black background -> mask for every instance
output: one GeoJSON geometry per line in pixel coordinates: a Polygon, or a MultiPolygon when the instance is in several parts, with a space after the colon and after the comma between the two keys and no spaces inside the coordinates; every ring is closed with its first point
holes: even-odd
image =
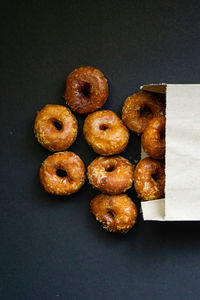
{"type": "MultiPolygon", "coordinates": [[[[0,16],[1,39],[0,50],[1,66],[1,109],[0,113],[1,149],[0,252],[0,299],[6,300],[59,299],[192,299],[200,299],[199,277],[200,273],[200,224],[196,222],[173,222],[169,223],[145,222],[139,216],[137,225],[126,235],[113,234],[102,229],[89,212],[89,202],[96,193],[87,182],[80,192],[67,198],[51,196],[44,192],[39,182],[38,171],[42,162],[50,153],[40,146],[34,138],[33,127],[36,112],[48,103],[66,105],[63,98],[65,77],[76,67],[90,65],[99,68],[108,79],[110,92],[108,100],[104,108],[114,110],[120,117],[122,104],[126,97],[137,91],[141,84],[162,82],[173,83],[200,83],[200,16],[199,1],[133,1],[127,0],[87,1],[9,1],[1,2],[0,16]]],[[[87,166],[96,156],[83,139],[82,130],[84,117],[76,115],[79,122],[79,131],[77,140],[70,149],[80,155],[87,166]]],[[[131,133],[130,142],[123,155],[132,161],[139,159],[140,139],[131,133]]],[[[128,194],[140,207],[133,188],[128,194]]]]}

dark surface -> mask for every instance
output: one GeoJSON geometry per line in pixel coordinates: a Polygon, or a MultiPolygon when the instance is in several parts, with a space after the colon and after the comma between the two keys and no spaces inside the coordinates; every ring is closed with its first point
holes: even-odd
{"type": "MultiPolygon", "coordinates": [[[[140,215],[137,225],[126,235],[112,234],[102,229],[89,212],[89,202],[96,193],[87,182],[80,192],[67,198],[50,196],[44,192],[39,182],[38,172],[41,163],[50,153],[39,145],[33,136],[33,124],[36,112],[48,103],[65,104],[63,97],[65,77],[76,67],[90,65],[99,68],[108,79],[110,91],[109,99],[104,107],[111,109],[120,115],[122,103],[127,96],[139,90],[140,84],[156,82],[183,83],[199,83],[200,65],[200,35],[199,1],[108,1],[66,1],[7,1],[1,4],[1,43],[0,47],[1,69],[0,77],[1,81],[1,147],[0,256],[0,299],[4,300],[85,299],[200,299],[199,275],[200,245],[200,223],[190,222],[167,223],[143,222],[140,215]]],[[[79,132],[77,140],[70,149],[80,155],[87,166],[96,156],[83,139],[82,130],[84,116],[77,116],[79,123],[79,132]]],[[[132,161],[139,159],[140,139],[132,134],[129,145],[123,155],[132,161]]],[[[128,194],[133,198],[139,209],[139,203],[132,188],[128,194]]]]}

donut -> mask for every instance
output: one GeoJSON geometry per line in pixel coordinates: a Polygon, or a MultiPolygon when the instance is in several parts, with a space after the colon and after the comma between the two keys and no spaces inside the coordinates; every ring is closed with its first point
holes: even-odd
{"type": "Polygon", "coordinates": [[[137,165],[134,172],[134,183],[135,189],[139,198],[142,200],[151,200],[158,199],[164,196],[165,180],[165,166],[164,162],[153,159],[148,157],[141,160],[140,161],[137,165]]]}
{"type": "Polygon", "coordinates": [[[107,80],[104,76],[101,71],[92,67],[88,66],[86,67],[81,67],[75,70],[67,77],[66,82],[66,87],[64,97],[67,103],[73,111],[77,112],[81,114],[87,114],[95,111],[102,107],[106,101],[108,97],[108,87],[107,80]]]}
{"type": "Polygon", "coordinates": [[[42,164],[40,171],[40,180],[42,185],[47,192],[51,194],[62,195],[69,195],[78,191],[83,185],[85,181],[85,167],[83,162],[79,156],[72,152],[65,151],[67,152],[58,152],[51,155],[46,158],[42,164]]]}
{"type": "Polygon", "coordinates": [[[78,127],[77,125],[77,121],[75,117],[68,108],[60,105],[46,105],[42,110],[38,112],[35,120],[34,129],[35,135],[39,143],[46,148],[52,152],[57,151],[61,151],[66,149],[70,147],[76,139],[78,127]]]}
{"type": "Polygon", "coordinates": [[[141,138],[143,148],[146,153],[151,157],[155,159],[163,159],[165,156],[165,117],[163,116],[159,116],[161,117],[156,117],[151,120],[145,129],[142,135],[142,140],[141,138]]]}
{"type": "Polygon", "coordinates": [[[104,228],[111,232],[115,232],[126,233],[133,227],[136,221],[137,217],[137,210],[136,205],[132,202],[131,198],[126,195],[127,194],[113,195],[100,194],[93,198],[90,204],[91,210],[92,213],[104,228]]]}
{"type": "Polygon", "coordinates": [[[119,194],[131,188],[133,181],[134,169],[132,164],[126,159],[120,156],[115,156],[113,157],[99,157],[94,160],[88,167],[87,173],[89,181],[92,186],[97,189],[103,193],[112,194],[119,194]]]}
{"type": "Polygon", "coordinates": [[[128,130],[118,116],[113,112],[109,110],[101,110],[103,111],[98,111],[91,114],[85,119],[83,130],[84,135],[87,142],[93,149],[97,153],[106,156],[118,154],[122,152],[126,147],[128,143],[129,138],[129,134],[128,130]]]}
{"type": "Polygon", "coordinates": [[[164,107],[163,103],[159,100],[159,98],[158,94],[142,91],[141,91],[127,98],[124,103],[122,110],[122,119],[129,129],[139,135],[142,134],[145,128],[151,119],[158,116],[164,115],[164,107]]]}

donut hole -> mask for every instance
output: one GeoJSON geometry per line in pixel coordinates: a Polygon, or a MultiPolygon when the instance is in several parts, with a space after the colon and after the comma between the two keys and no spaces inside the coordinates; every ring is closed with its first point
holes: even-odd
{"type": "Polygon", "coordinates": [[[113,218],[115,217],[115,215],[113,211],[112,210],[108,210],[107,213],[107,214],[113,218]]]}
{"type": "Polygon", "coordinates": [[[60,121],[56,119],[53,119],[51,120],[54,126],[58,131],[62,130],[63,127],[61,122],[60,121]]]}
{"type": "Polygon", "coordinates": [[[140,115],[141,117],[145,117],[149,115],[152,115],[152,113],[151,109],[147,106],[142,106],[144,107],[141,107],[140,111],[140,115]]]}
{"type": "Polygon", "coordinates": [[[81,91],[84,96],[84,97],[89,98],[91,94],[91,87],[89,83],[85,82],[81,88],[81,91]]]}
{"type": "Polygon", "coordinates": [[[159,180],[158,179],[158,172],[154,172],[156,173],[151,174],[152,179],[155,181],[159,180]]]}
{"type": "Polygon", "coordinates": [[[107,131],[105,130],[109,129],[109,126],[105,124],[101,124],[99,127],[100,130],[107,131]]]}
{"type": "Polygon", "coordinates": [[[160,133],[160,139],[163,140],[165,139],[165,130],[161,130],[163,131],[160,131],[159,135],[160,133]]]}
{"type": "Polygon", "coordinates": [[[56,175],[59,177],[64,178],[64,177],[68,177],[68,175],[66,171],[60,168],[59,167],[56,171],[56,175]]]}
{"type": "Polygon", "coordinates": [[[111,164],[107,166],[106,165],[105,170],[107,172],[111,172],[115,170],[115,165],[113,164],[111,164]]]}

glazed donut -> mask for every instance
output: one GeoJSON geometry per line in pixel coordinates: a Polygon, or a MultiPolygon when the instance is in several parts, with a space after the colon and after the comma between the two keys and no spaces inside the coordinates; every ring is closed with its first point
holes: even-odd
{"type": "Polygon", "coordinates": [[[87,67],[81,67],[75,70],[67,77],[66,82],[66,87],[64,96],[66,103],[70,106],[72,110],[81,114],[87,114],[95,111],[102,107],[106,101],[108,97],[108,87],[107,80],[99,70],[89,66],[87,67]]]}
{"type": "Polygon", "coordinates": [[[152,200],[161,198],[164,194],[165,182],[165,166],[163,162],[155,160],[151,158],[145,158],[141,160],[140,161],[137,165],[134,172],[134,183],[135,189],[139,198],[142,200],[152,200]]]}
{"type": "Polygon", "coordinates": [[[151,119],[158,116],[164,115],[164,107],[160,100],[159,102],[159,97],[157,94],[148,92],[141,91],[127,98],[124,103],[122,110],[122,119],[129,129],[139,135],[142,134],[145,128],[151,119]]]}
{"type": "Polygon", "coordinates": [[[101,224],[104,228],[111,232],[116,232],[127,233],[134,225],[136,221],[137,217],[137,210],[136,206],[132,201],[126,194],[114,195],[100,194],[93,198],[90,205],[92,213],[101,224]]]}
{"type": "Polygon", "coordinates": [[[75,117],[68,108],[58,105],[46,105],[42,110],[38,112],[35,120],[34,129],[35,135],[39,143],[46,148],[51,151],[61,151],[69,148],[76,139],[78,127],[77,125],[77,121],[75,117]]]}
{"type": "Polygon", "coordinates": [[[129,134],[128,130],[118,116],[113,112],[109,110],[101,110],[103,111],[98,111],[91,114],[85,119],[83,130],[84,135],[87,142],[93,149],[97,153],[105,156],[118,154],[122,152],[126,147],[128,143],[129,138],[129,134]]]}
{"type": "Polygon", "coordinates": [[[40,179],[41,183],[46,191],[51,194],[62,195],[69,195],[78,191],[83,185],[85,181],[85,167],[83,162],[79,156],[72,152],[65,151],[67,152],[58,152],[53,154],[46,158],[42,165],[40,169],[40,179]]]}
{"type": "Polygon", "coordinates": [[[157,117],[152,119],[147,126],[144,131],[142,135],[142,145],[145,152],[151,157],[155,159],[163,159],[165,156],[165,118],[166,117],[162,116],[161,117],[157,117]]]}
{"type": "Polygon", "coordinates": [[[126,190],[130,189],[133,183],[133,179],[134,169],[132,164],[126,159],[120,156],[115,156],[113,157],[99,157],[94,160],[88,167],[88,171],[87,173],[89,181],[92,186],[97,189],[103,193],[114,194],[119,194],[126,191],[126,190]]]}

